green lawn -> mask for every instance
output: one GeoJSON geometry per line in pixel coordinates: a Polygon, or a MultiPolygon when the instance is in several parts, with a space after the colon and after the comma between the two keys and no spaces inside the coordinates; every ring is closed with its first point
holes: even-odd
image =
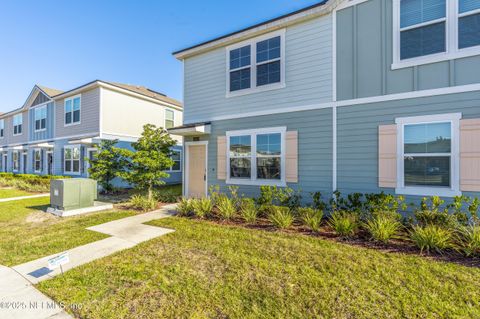
{"type": "Polygon", "coordinates": [[[179,317],[254,318],[301,318],[480,318],[480,269],[434,261],[418,256],[382,252],[302,235],[270,232],[212,224],[208,222],[173,217],[148,223],[157,226],[175,228],[176,232],[139,245],[133,248],[75,269],[60,277],[41,283],[38,288],[58,301],[84,305],[73,314],[83,318],[175,318],[179,317]]]}
{"type": "Polygon", "coordinates": [[[109,236],[88,230],[84,228],[133,215],[133,212],[121,211],[103,212],[75,217],[61,218],[44,212],[49,204],[49,197],[0,203],[0,265],[12,266],[72,248],[108,237],[109,236]]]}
{"type": "Polygon", "coordinates": [[[12,188],[0,188],[0,199],[18,197],[23,196],[34,195],[34,193],[32,193],[25,191],[19,190],[12,188]]]}

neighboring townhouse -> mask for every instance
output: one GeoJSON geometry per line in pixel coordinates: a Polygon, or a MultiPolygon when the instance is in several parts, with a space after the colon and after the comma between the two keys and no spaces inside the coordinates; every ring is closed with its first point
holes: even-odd
{"type": "Polygon", "coordinates": [[[288,186],[302,191],[305,197],[317,190],[328,196],[336,189],[343,193],[362,192],[382,192],[407,195],[411,201],[430,194],[450,197],[462,194],[480,196],[480,1],[466,0],[330,0],[174,53],[184,66],[184,125],[170,131],[185,136],[185,160],[184,193],[189,196],[204,196],[209,185],[219,184],[224,191],[228,185],[239,185],[241,193],[257,195],[260,185],[288,186]]]}
{"type": "MultiPolygon", "coordinates": [[[[182,124],[182,104],[176,100],[144,87],[97,80],[65,92],[37,85],[33,88],[24,105],[19,109],[0,115],[0,139],[1,171],[6,172],[39,174],[44,175],[63,175],[75,177],[88,177],[88,158],[92,158],[97,151],[96,146],[102,140],[119,139],[118,147],[131,148],[131,144],[142,134],[144,124],[153,124],[160,127],[169,128],[182,124]]],[[[165,182],[169,183],[180,183],[182,179],[181,165],[182,149],[182,139],[178,136],[172,136],[179,143],[174,148],[175,165],[169,170],[170,176],[165,182]]]]}

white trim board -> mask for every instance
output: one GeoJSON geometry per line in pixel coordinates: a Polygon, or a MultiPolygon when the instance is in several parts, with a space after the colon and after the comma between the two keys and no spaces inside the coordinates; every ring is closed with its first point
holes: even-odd
{"type": "Polygon", "coordinates": [[[473,84],[443,88],[424,90],[370,97],[355,99],[338,101],[326,102],[315,104],[302,105],[282,108],[278,108],[273,110],[267,110],[259,111],[216,116],[208,118],[194,118],[184,122],[184,124],[191,124],[203,122],[227,120],[260,116],[294,112],[314,110],[326,108],[341,107],[367,104],[411,99],[416,98],[429,97],[452,94],[480,91],[480,83],[476,84],[473,84]]]}

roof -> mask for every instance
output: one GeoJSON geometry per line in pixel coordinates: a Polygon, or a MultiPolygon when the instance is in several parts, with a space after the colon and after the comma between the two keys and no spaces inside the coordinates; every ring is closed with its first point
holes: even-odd
{"type": "Polygon", "coordinates": [[[114,82],[110,82],[102,81],[111,85],[119,87],[140,94],[165,102],[176,105],[181,107],[182,103],[179,101],[175,99],[169,97],[162,93],[153,90],[143,86],[133,85],[114,82]]]}
{"type": "Polygon", "coordinates": [[[43,86],[37,84],[37,88],[38,87],[45,93],[49,96],[52,97],[60,94],[64,92],[63,91],[55,89],[50,88],[43,86]]]}
{"type": "Polygon", "coordinates": [[[186,52],[218,41],[247,31],[252,30],[261,26],[296,15],[316,8],[324,6],[329,0],[323,0],[315,4],[287,14],[282,15],[278,17],[256,24],[242,29],[210,40],[180,50],[172,53],[173,55],[177,55],[186,52]]]}

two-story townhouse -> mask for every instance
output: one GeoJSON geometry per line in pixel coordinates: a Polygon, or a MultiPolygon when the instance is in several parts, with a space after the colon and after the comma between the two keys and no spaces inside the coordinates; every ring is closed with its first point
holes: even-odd
{"type": "Polygon", "coordinates": [[[289,186],[302,191],[304,195],[318,191],[328,195],[337,189],[343,193],[362,192],[384,192],[413,196],[439,195],[449,197],[461,194],[480,195],[480,1],[462,0],[330,0],[174,53],[184,66],[184,125],[170,131],[185,136],[184,194],[190,196],[205,196],[209,185],[240,185],[240,191],[248,195],[258,195],[259,185],[289,186]]]}
{"type": "MultiPolygon", "coordinates": [[[[73,176],[74,177],[88,177],[88,158],[92,158],[97,151],[96,146],[100,141],[117,139],[120,147],[131,148],[131,143],[137,140],[141,133],[145,124],[152,124],[162,127],[169,128],[182,124],[182,107],[181,103],[162,94],[144,87],[97,80],[65,92],[36,85],[32,90],[25,104],[17,110],[0,115],[0,137],[2,161],[2,171],[6,172],[73,176]]],[[[165,182],[169,183],[181,183],[182,138],[178,136],[172,136],[179,142],[174,148],[175,165],[169,170],[170,176],[165,182]]]]}

